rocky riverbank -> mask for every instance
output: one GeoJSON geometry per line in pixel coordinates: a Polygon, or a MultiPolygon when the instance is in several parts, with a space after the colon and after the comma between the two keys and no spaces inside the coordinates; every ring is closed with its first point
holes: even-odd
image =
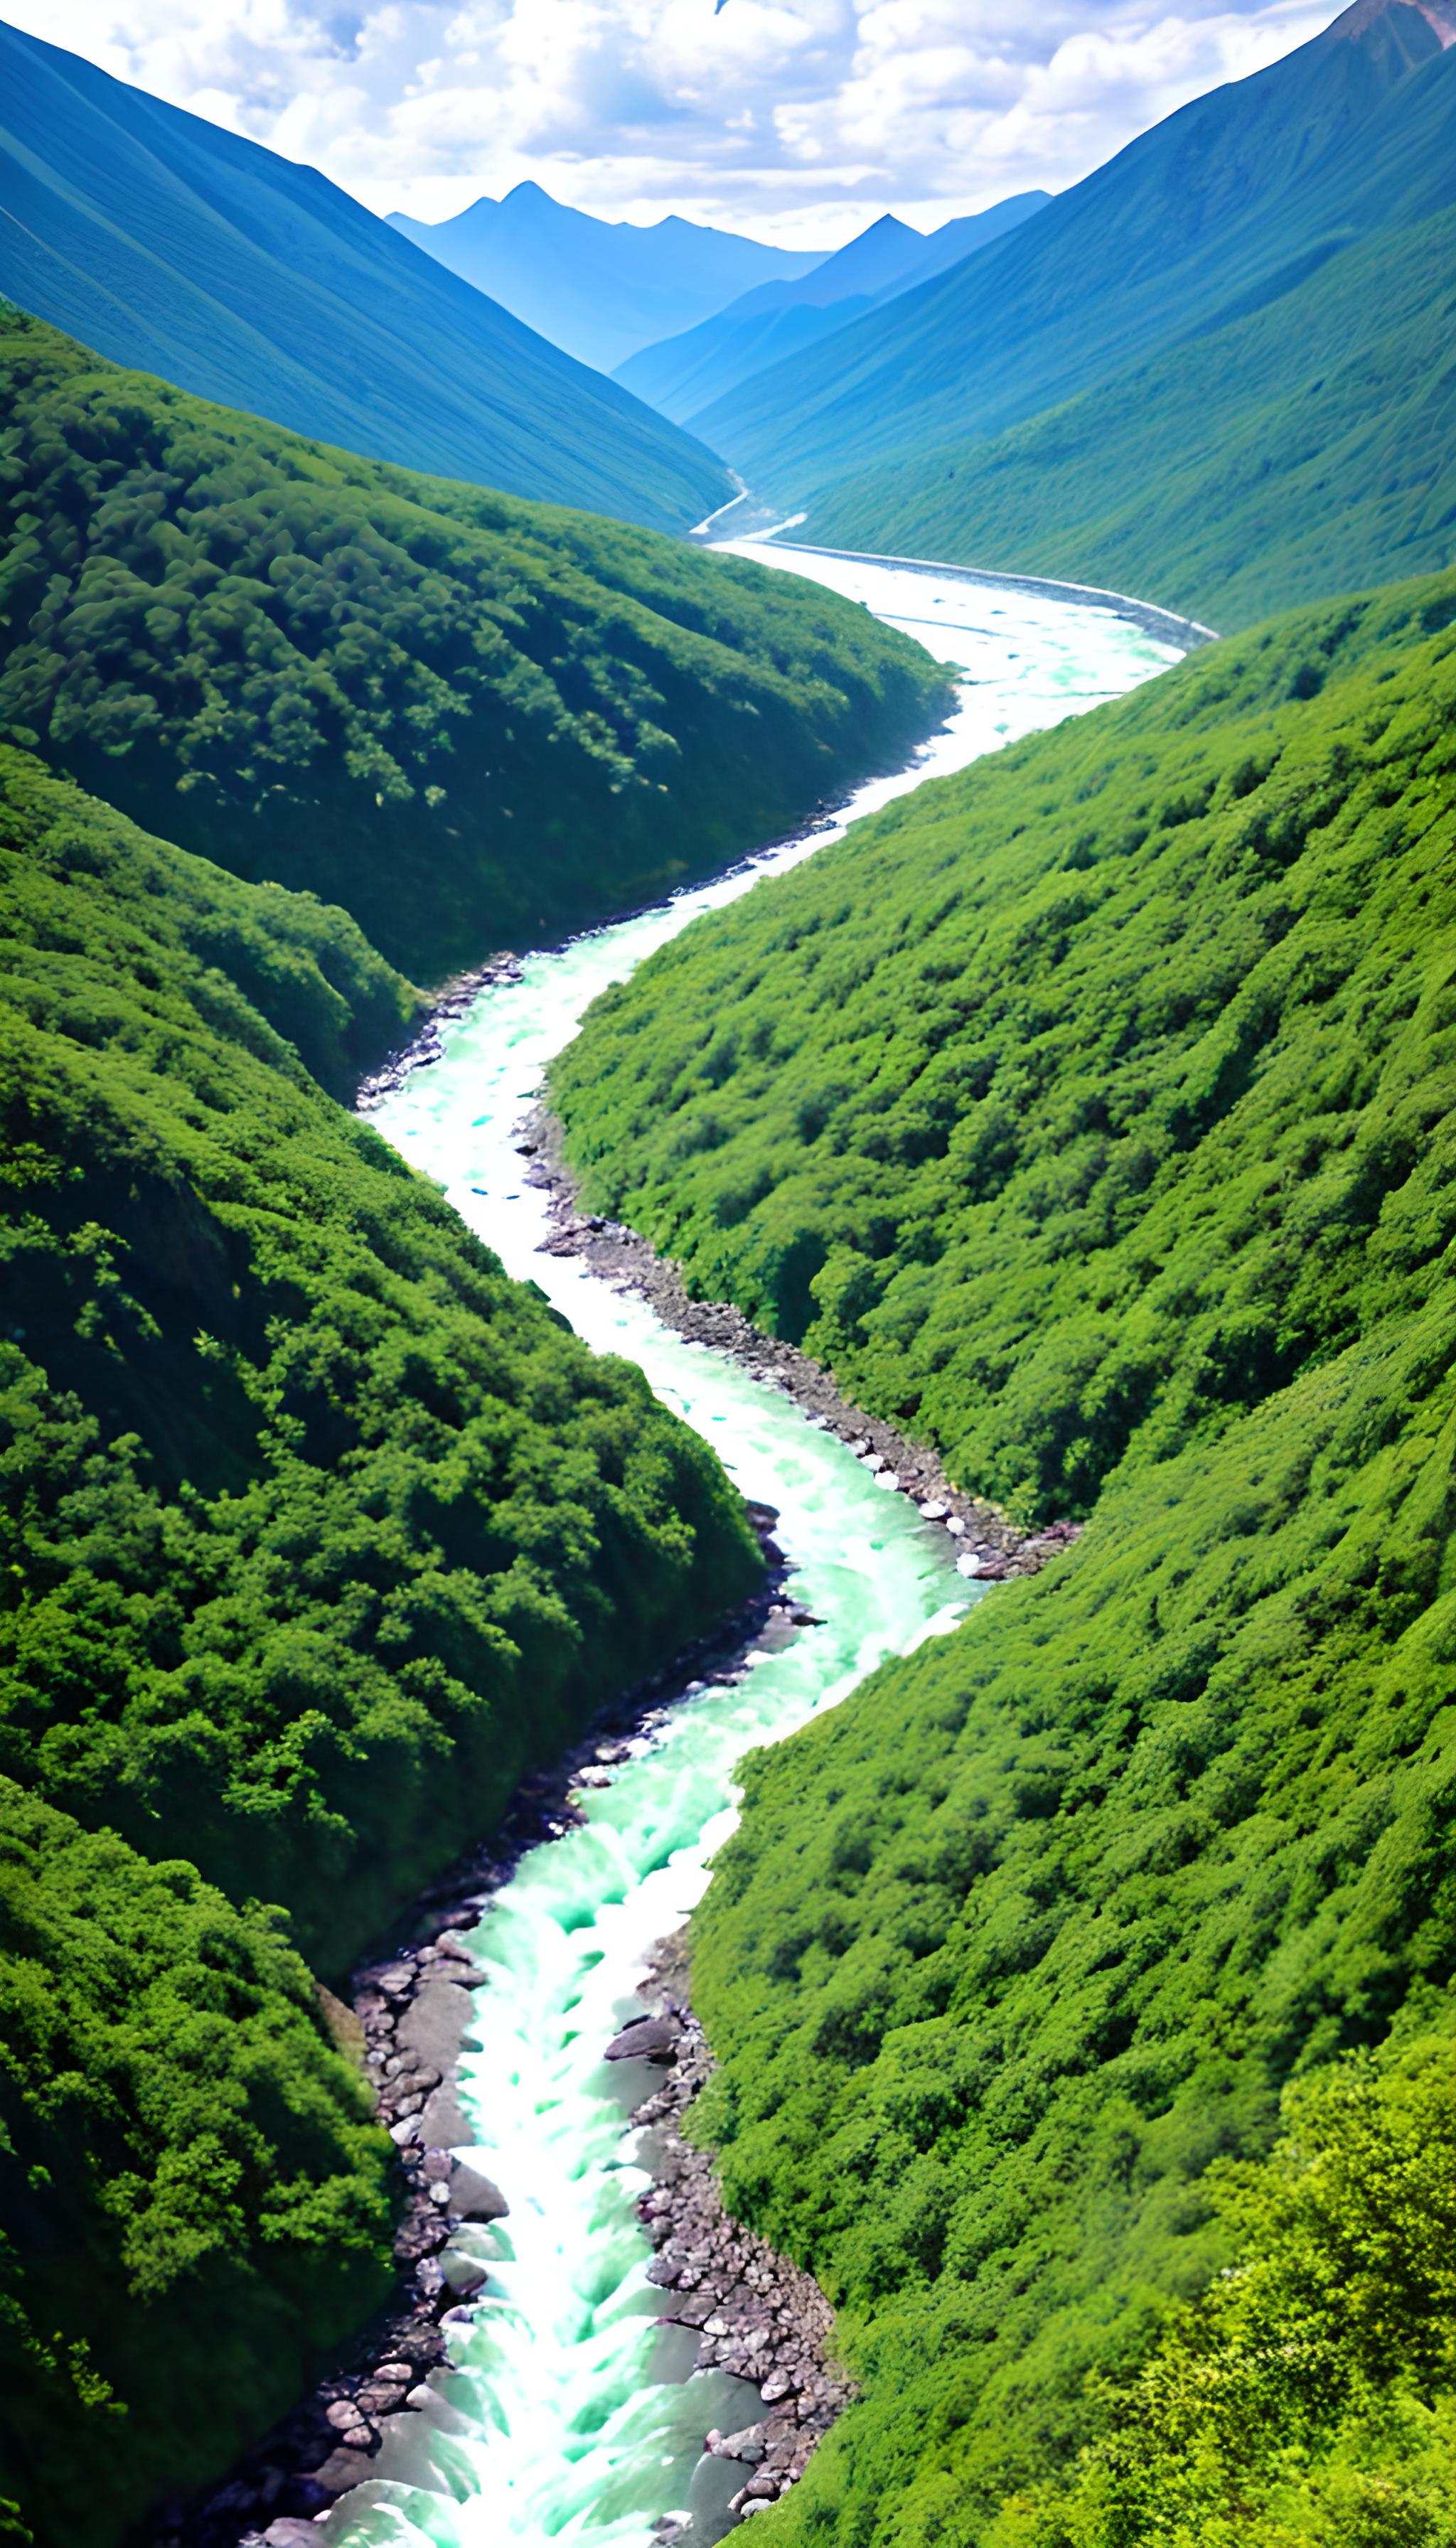
{"type": "Polygon", "coordinates": [[[691,1691],[740,1678],[750,1654],[790,1640],[805,1617],[785,1588],[785,1563],[771,1534],[776,1516],[769,1506],[748,1506],[767,1558],[763,1586],[741,1611],[608,1710],[560,1766],[523,1780],[492,1845],[451,1869],[396,1922],[389,1949],[355,1971],[348,2005],[320,1989],[320,2006],[334,2039],[367,2075],[398,2153],[400,2204],[394,2250],[398,2278],[390,2302],[284,2421],[263,2437],[224,2486],[204,2500],[170,2504],[150,2528],[150,2548],[319,2548],[318,2524],[357,2485],[378,2474],[387,2446],[416,2414],[439,2408],[428,2377],[447,2362],[451,2329],[467,2324],[487,2271],[455,2233],[508,2214],[507,2195],[454,2155],[477,2137],[458,2100],[457,2070],[465,2042],[486,2017],[472,1994],[482,1975],[471,1955],[470,1934],[525,1853],[581,1822],[580,1792],[611,1782],[612,1769],[691,1691]]]}
{"type": "Polygon", "coordinates": [[[528,1161],[523,1180],[544,1189],[550,1196],[551,1224],[544,1252],[582,1256],[601,1279],[645,1298],[662,1321],[687,1340],[717,1347],[737,1359],[760,1383],[789,1395],[811,1424],[833,1432],[865,1464],[885,1491],[907,1496],[926,1519],[941,1523],[956,1543],[958,1571],[969,1580],[992,1582],[1034,1573],[1078,1536],[1081,1524],[1058,1520],[1032,1533],[1021,1529],[999,1508],[954,1486],[932,1448],[912,1442],[885,1419],[867,1414],[842,1394],[830,1373],[797,1346],[762,1333],[733,1304],[700,1302],[687,1293],[679,1267],[628,1227],[580,1210],[575,1180],[564,1158],[560,1123],[540,1105],[518,1127],[517,1150],[528,1161]]]}
{"type": "MultiPolygon", "coordinates": [[[[682,2138],[682,2122],[714,2068],[711,2050],[690,2006],[685,1931],[662,1945],[639,1988],[650,2013],[608,2047],[608,2059],[647,2056],[665,2063],[664,2081],[633,2114],[633,2125],[653,2128],[652,2189],[639,2203],[639,2215],[656,2251],[648,2278],[665,2293],[664,2318],[698,2333],[697,2368],[716,2367],[759,2386],[764,2413],[732,2433],[710,2430],[703,2441],[707,2453],[742,2465],[743,2480],[728,2508],[741,2517],[768,2508],[800,2477],[813,2451],[855,2393],[829,2355],[832,2311],[814,2280],[728,2214],[710,2157],[682,2138]]],[[[658,2525],[666,2547],[684,2533],[671,2520],[658,2525]]]]}
{"type": "MultiPolygon", "coordinates": [[[[410,1042],[389,1054],[377,1070],[360,1081],[355,1093],[355,1110],[367,1116],[404,1085],[414,1070],[431,1065],[444,1057],[443,1028],[466,1015],[484,990],[519,980],[527,957],[502,950],[478,966],[455,976],[431,994],[422,1022],[410,1042]]],[[[758,849],[719,871],[713,880],[751,874],[774,863],[778,851],[836,826],[849,800],[842,800],[838,812],[825,801],[796,832],[758,849]]],[[[639,915],[636,909],[607,916],[592,929],[580,935],[588,938],[639,915]]],[[[532,952],[547,956],[560,955],[579,940],[571,938],[532,952]]]]}
{"type": "Polygon", "coordinates": [[[355,1110],[367,1115],[404,1084],[413,1070],[437,1062],[444,1056],[443,1027],[467,1014],[483,991],[519,978],[523,958],[504,951],[476,967],[453,978],[431,995],[424,1019],[410,1042],[390,1054],[377,1071],[360,1082],[355,1094],[355,1110]]]}

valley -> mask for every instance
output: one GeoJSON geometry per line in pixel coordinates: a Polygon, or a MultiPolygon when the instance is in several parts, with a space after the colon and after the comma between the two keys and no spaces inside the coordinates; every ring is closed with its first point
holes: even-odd
{"type": "Polygon", "coordinates": [[[954,721],[895,778],[871,782],[833,824],[767,852],[743,870],[556,952],[537,953],[443,1031],[443,1055],[412,1072],[372,1118],[405,1156],[438,1180],[466,1225],[489,1235],[509,1273],[538,1282],[584,1341],[644,1370],[658,1396],[711,1445],[742,1494],[773,1508],[792,1604],[816,1622],[751,1652],[724,1688],[697,1685],[575,1793],[579,1828],[528,1853],[462,1941],[487,1973],[477,2001],[481,2046],[462,2062],[462,2091],[475,2134],[468,2158],[500,2186],[512,2211],[498,2229],[461,2232],[462,2249],[490,2271],[485,2294],[451,2335],[452,2368],[432,2381],[440,2406],[394,2420],[378,2458],[329,2519],[330,2540],[404,2542],[421,2533],[442,2548],[480,2536],[530,2539],[567,2523],[599,2548],[640,2538],[645,2522],[696,2507],[692,2538],[714,2538],[730,2494],[754,2469],[701,2456],[703,2434],[763,2418],[756,2392],[716,2370],[651,2369],[665,2354],[655,2319],[675,2302],[646,2281],[650,2250],[634,2217],[651,2159],[623,2127],[622,2098],[600,2057],[607,2040],[641,2008],[634,1994],[652,1947],[694,1908],[733,1817],[737,1762],[846,1698],[877,1663],[948,1627],[979,1593],[956,1563],[961,1543],[792,1403],[719,1351],[675,1336],[640,1297],[594,1277],[590,1258],[549,1250],[551,1193],[518,1150],[520,1119],[590,1001],[706,914],[754,901],[767,878],[811,867],[850,821],[922,781],[1155,674],[1174,655],[1115,614],[945,582],[931,589],[893,569],[799,562],[899,624],[936,608],[935,653],[968,672],[954,721]]]}
{"type": "Polygon", "coordinates": [[[1364,0],[1312,17],[1254,0],[1148,25],[1123,0],[1019,16],[606,0],[587,11],[153,14],[103,30],[64,0],[0,34],[0,2523],[8,2548],[707,2548],[756,2520],[767,2548],[1456,2548],[1456,368],[1453,0],[1364,0]]]}

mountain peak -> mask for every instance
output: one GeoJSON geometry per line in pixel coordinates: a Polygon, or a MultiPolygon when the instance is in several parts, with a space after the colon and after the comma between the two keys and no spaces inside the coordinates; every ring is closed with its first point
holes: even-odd
{"type": "Polygon", "coordinates": [[[1456,45],[1456,0],[1354,0],[1324,33],[1323,42],[1357,41],[1384,20],[1397,14],[1423,19],[1443,50],[1456,45]]]}

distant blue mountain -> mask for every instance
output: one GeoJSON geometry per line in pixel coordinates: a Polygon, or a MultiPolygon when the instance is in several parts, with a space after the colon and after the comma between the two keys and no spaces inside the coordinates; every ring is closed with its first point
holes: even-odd
{"type": "Polygon", "coordinates": [[[381,460],[678,530],[703,516],[732,493],[723,467],[705,447],[536,334],[320,176],[114,79],[79,57],[0,25],[0,292],[120,363],[156,373],[190,391],[381,460]]]}
{"type": "Polygon", "coordinates": [[[947,223],[928,237],[887,214],[801,279],[761,284],[694,328],[644,350],[616,368],[616,381],[682,424],[762,369],[781,361],[921,282],[943,272],[1024,222],[1052,200],[1046,193],[1033,190],[980,213],[947,223]]]}
{"type": "Polygon", "coordinates": [[[604,222],[561,204],[529,180],[499,201],[484,197],[455,218],[432,226],[397,212],[388,218],[395,228],[579,360],[609,373],[637,350],[705,318],[754,285],[802,277],[823,262],[823,251],[792,252],[670,216],[650,227],[604,222]]]}

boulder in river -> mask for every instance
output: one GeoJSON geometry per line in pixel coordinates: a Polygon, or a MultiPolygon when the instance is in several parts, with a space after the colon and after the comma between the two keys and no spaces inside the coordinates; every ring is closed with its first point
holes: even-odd
{"type": "Polygon", "coordinates": [[[682,2032],[682,2022],[670,2012],[659,2016],[646,2016],[632,2022],[607,2045],[604,2058],[613,2060],[643,2057],[668,2062],[674,2057],[682,2032]]]}
{"type": "Polygon", "coordinates": [[[508,2217],[510,2208],[503,2194],[488,2177],[467,2165],[457,2165],[450,2178],[448,2189],[449,2209],[464,2221],[484,2223],[508,2217]]]}

